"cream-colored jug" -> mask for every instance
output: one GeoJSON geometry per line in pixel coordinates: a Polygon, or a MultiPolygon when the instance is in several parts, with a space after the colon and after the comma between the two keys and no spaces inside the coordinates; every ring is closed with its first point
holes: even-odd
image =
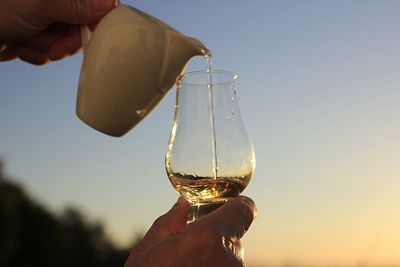
{"type": "Polygon", "coordinates": [[[80,119],[92,127],[104,133],[114,136],[122,136],[143,119],[160,101],[174,84],[176,79],[183,70],[190,58],[196,55],[205,55],[209,53],[206,47],[196,39],[184,36],[169,26],[155,18],[141,11],[126,5],[119,5],[105,16],[99,23],[87,44],[84,44],[84,57],[80,77],[76,111],[80,119]]]}

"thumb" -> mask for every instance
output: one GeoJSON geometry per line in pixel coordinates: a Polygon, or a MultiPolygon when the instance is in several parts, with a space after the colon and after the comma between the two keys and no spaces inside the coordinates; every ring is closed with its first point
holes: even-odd
{"type": "Polygon", "coordinates": [[[236,198],[229,201],[221,207],[216,210],[208,215],[201,218],[193,223],[197,224],[202,227],[208,225],[213,226],[215,231],[219,234],[227,238],[240,239],[245,233],[249,228],[254,219],[257,215],[258,212],[256,207],[254,201],[247,197],[243,196],[240,196],[236,198]]]}
{"type": "Polygon", "coordinates": [[[88,24],[93,22],[99,17],[103,15],[108,11],[112,9],[116,4],[116,0],[53,0],[48,2],[48,6],[49,16],[50,20],[55,21],[68,23],[73,24],[88,24]]]}

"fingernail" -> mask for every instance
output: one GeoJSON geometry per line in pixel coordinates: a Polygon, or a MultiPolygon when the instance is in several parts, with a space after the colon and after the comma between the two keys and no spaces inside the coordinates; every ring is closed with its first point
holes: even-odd
{"type": "Polygon", "coordinates": [[[248,198],[244,199],[241,202],[247,206],[252,210],[254,220],[258,215],[258,211],[257,207],[256,207],[254,202],[250,199],[246,199],[248,198]]]}
{"type": "Polygon", "coordinates": [[[110,9],[113,4],[114,3],[115,3],[114,1],[106,0],[95,0],[94,4],[96,9],[96,11],[100,12],[105,11],[109,9],[110,9]]]}

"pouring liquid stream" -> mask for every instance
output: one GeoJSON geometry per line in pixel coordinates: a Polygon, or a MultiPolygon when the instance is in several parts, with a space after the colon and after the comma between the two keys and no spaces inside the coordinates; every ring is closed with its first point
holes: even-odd
{"type": "MultiPolygon", "coordinates": [[[[215,126],[214,105],[214,94],[213,90],[212,71],[212,64],[211,53],[204,53],[204,57],[206,61],[207,83],[209,102],[210,103],[209,107],[211,134],[212,157],[213,157],[212,165],[213,171],[213,180],[217,183],[218,175],[218,160],[217,155],[216,132],[215,126]]],[[[193,208],[192,213],[188,217],[188,222],[192,222],[201,216],[200,204],[198,202],[193,208]]],[[[206,214],[208,213],[221,205],[220,203],[215,205],[210,205],[211,211],[206,209],[202,212],[206,214]]],[[[206,182],[206,187],[208,187],[209,182],[206,182]]],[[[209,195],[213,195],[212,193],[209,195]]]]}
{"type": "Polygon", "coordinates": [[[207,85],[209,98],[210,108],[209,112],[210,114],[210,123],[211,129],[212,141],[213,165],[213,173],[215,181],[218,177],[218,162],[217,153],[216,132],[215,126],[214,105],[214,94],[213,90],[212,71],[212,62],[211,55],[212,54],[208,53],[204,56],[206,60],[206,70],[208,74],[207,77],[207,85]]]}

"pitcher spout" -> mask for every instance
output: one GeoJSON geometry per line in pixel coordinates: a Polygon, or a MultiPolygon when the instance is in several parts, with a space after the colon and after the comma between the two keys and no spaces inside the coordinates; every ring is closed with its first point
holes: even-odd
{"type": "Polygon", "coordinates": [[[202,42],[195,38],[191,37],[186,37],[188,42],[192,44],[196,49],[202,53],[200,54],[199,55],[206,57],[211,57],[211,52],[209,50],[202,42]]]}
{"type": "Polygon", "coordinates": [[[175,31],[168,31],[166,34],[166,42],[164,63],[162,69],[160,77],[160,88],[162,88],[162,92],[164,93],[170,89],[174,84],[176,82],[176,78],[182,73],[186,65],[191,58],[195,56],[200,56],[207,57],[211,56],[209,49],[201,42],[194,38],[185,36],[175,31]]]}

